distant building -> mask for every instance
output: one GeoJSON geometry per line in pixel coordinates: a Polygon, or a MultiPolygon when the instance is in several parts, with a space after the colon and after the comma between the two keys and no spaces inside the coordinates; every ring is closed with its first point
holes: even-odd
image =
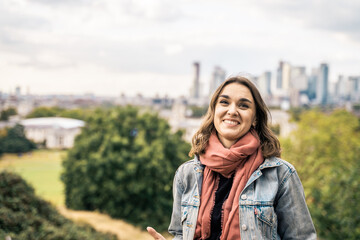
{"type": "Polygon", "coordinates": [[[75,137],[81,132],[81,128],[85,125],[85,122],[80,120],[67,118],[55,117],[46,117],[44,118],[36,118],[21,120],[20,124],[24,126],[25,130],[25,134],[27,138],[37,143],[44,143],[46,148],[55,149],[62,149],[69,148],[73,147],[75,137]]]}
{"type": "Polygon", "coordinates": [[[355,102],[359,102],[360,100],[360,76],[351,76],[350,78],[349,76],[350,87],[351,85],[350,92],[350,97],[351,101],[355,102]]]}
{"type": "Polygon", "coordinates": [[[265,72],[257,78],[257,82],[258,88],[261,94],[264,98],[271,96],[271,72],[267,71],[265,72]]]}
{"type": "Polygon", "coordinates": [[[276,83],[277,89],[280,89],[287,92],[288,91],[290,87],[291,71],[291,66],[290,64],[286,62],[280,61],[279,64],[279,66],[277,70],[277,81],[276,83]]]}
{"type": "Polygon", "coordinates": [[[225,70],[218,66],[215,66],[212,76],[212,77],[210,81],[209,96],[212,96],[213,92],[214,93],[218,86],[219,86],[224,82],[226,77],[226,73],[225,70]]]}
{"type": "Polygon", "coordinates": [[[315,68],[313,68],[311,72],[311,74],[308,80],[308,89],[307,91],[309,99],[312,101],[316,99],[317,89],[317,85],[319,74],[319,69],[315,68]]]}
{"type": "Polygon", "coordinates": [[[329,90],[328,86],[329,78],[329,68],[327,64],[323,63],[322,62],[319,69],[316,90],[316,103],[323,105],[326,105],[328,102],[328,94],[329,90]]]}
{"type": "Polygon", "coordinates": [[[295,89],[301,92],[306,91],[308,86],[308,79],[306,73],[306,68],[302,66],[293,66],[291,69],[291,88],[295,89]]]}
{"type": "MultiPolygon", "coordinates": [[[[306,104],[309,102],[306,100],[302,100],[307,89],[308,85],[308,78],[306,74],[306,68],[302,66],[292,66],[291,68],[290,81],[290,87],[289,91],[290,95],[289,94],[290,103],[292,107],[298,107],[304,104],[306,104]]],[[[307,96],[306,99],[308,99],[307,96]]]]}
{"type": "Polygon", "coordinates": [[[343,76],[344,75],[339,75],[338,78],[337,82],[335,83],[334,92],[334,101],[340,105],[344,105],[344,103],[350,100],[350,96],[351,88],[349,79],[343,76]]]}
{"type": "Polygon", "coordinates": [[[191,89],[191,92],[190,97],[196,99],[198,99],[200,96],[200,82],[199,78],[200,74],[200,64],[199,62],[195,62],[193,63],[194,71],[194,76],[193,85],[191,89]]]}

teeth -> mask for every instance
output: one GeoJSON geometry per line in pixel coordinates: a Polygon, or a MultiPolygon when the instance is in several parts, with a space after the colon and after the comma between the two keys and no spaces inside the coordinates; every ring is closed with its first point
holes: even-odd
{"type": "Polygon", "coordinates": [[[236,125],[238,124],[238,122],[229,120],[224,120],[224,122],[229,124],[236,125]]]}

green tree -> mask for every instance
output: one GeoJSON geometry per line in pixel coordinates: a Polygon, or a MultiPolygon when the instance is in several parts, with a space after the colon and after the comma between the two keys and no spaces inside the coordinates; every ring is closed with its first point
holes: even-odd
{"type": "Polygon", "coordinates": [[[52,117],[60,117],[78,119],[83,120],[85,120],[96,110],[92,109],[83,109],[79,108],[75,109],[67,109],[56,107],[39,107],[34,109],[31,113],[26,116],[26,118],[31,118],[52,117]]]}
{"type": "Polygon", "coordinates": [[[330,114],[325,114],[319,111],[310,111],[303,114],[298,123],[298,128],[289,138],[282,141],[283,151],[283,157],[293,163],[296,167],[302,181],[307,199],[307,202],[320,238],[328,239],[360,239],[360,216],[357,210],[360,206],[360,163],[359,159],[360,153],[360,128],[359,119],[350,113],[342,110],[338,110],[330,114]]]}
{"type": "Polygon", "coordinates": [[[65,184],[66,207],[75,209],[98,210],[117,218],[121,218],[140,226],[155,225],[161,230],[165,230],[168,225],[172,208],[172,181],[176,168],[187,159],[187,153],[190,147],[182,138],[183,132],[171,133],[168,123],[155,114],[147,112],[140,114],[138,109],[129,106],[105,110],[98,109],[88,120],[86,126],[80,135],[76,138],[74,147],[69,151],[67,156],[63,163],[64,169],[62,179],[65,184]]]}
{"type": "Polygon", "coordinates": [[[6,135],[0,138],[0,146],[1,152],[12,153],[21,153],[28,152],[36,148],[36,144],[26,138],[24,131],[24,127],[18,124],[13,127],[14,128],[7,129],[7,131],[6,135]]]}
{"type": "Polygon", "coordinates": [[[63,111],[63,109],[58,107],[39,107],[37,108],[36,108],[30,113],[25,117],[28,118],[32,118],[49,117],[53,117],[57,116],[59,112],[63,111]]]}
{"type": "Polygon", "coordinates": [[[25,239],[30,240],[42,239],[53,240],[69,240],[80,239],[95,240],[99,239],[110,240],[115,240],[117,236],[97,232],[91,227],[87,225],[80,226],[67,219],[57,212],[57,210],[49,203],[36,196],[33,188],[18,175],[10,172],[2,171],[0,175],[0,239],[5,239],[6,236],[10,236],[14,240],[21,240],[25,239]]]}
{"type": "Polygon", "coordinates": [[[0,116],[0,120],[3,121],[8,121],[10,116],[16,115],[17,113],[16,109],[14,108],[9,108],[5,110],[3,110],[1,111],[0,116]]]}

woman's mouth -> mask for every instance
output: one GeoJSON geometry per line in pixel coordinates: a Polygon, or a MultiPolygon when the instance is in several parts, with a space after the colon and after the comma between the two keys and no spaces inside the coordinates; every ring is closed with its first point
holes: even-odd
{"type": "Polygon", "coordinates": [[[226,120],[228,119],[222,121],[225,123],[233,126],[235,126],[239,124],[239,122],[238,121],[230,120],[226,120]]]}

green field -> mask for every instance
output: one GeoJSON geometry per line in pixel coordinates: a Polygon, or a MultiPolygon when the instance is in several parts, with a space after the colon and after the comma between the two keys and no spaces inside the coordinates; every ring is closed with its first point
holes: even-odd
{"type": "Polygon", "coordinates": [[[18,173],[29,183],[36,189],[36,194],[41,197],[57,206],[64,206],[64,186],[60,179],[62,168],[61,164],[62,158],[66,153],[65,151],[39,150],[31,153],[22,155],[21,157],[16,154],[4,154],[0,159],[0,171],[6,170],[18,173]]]}

